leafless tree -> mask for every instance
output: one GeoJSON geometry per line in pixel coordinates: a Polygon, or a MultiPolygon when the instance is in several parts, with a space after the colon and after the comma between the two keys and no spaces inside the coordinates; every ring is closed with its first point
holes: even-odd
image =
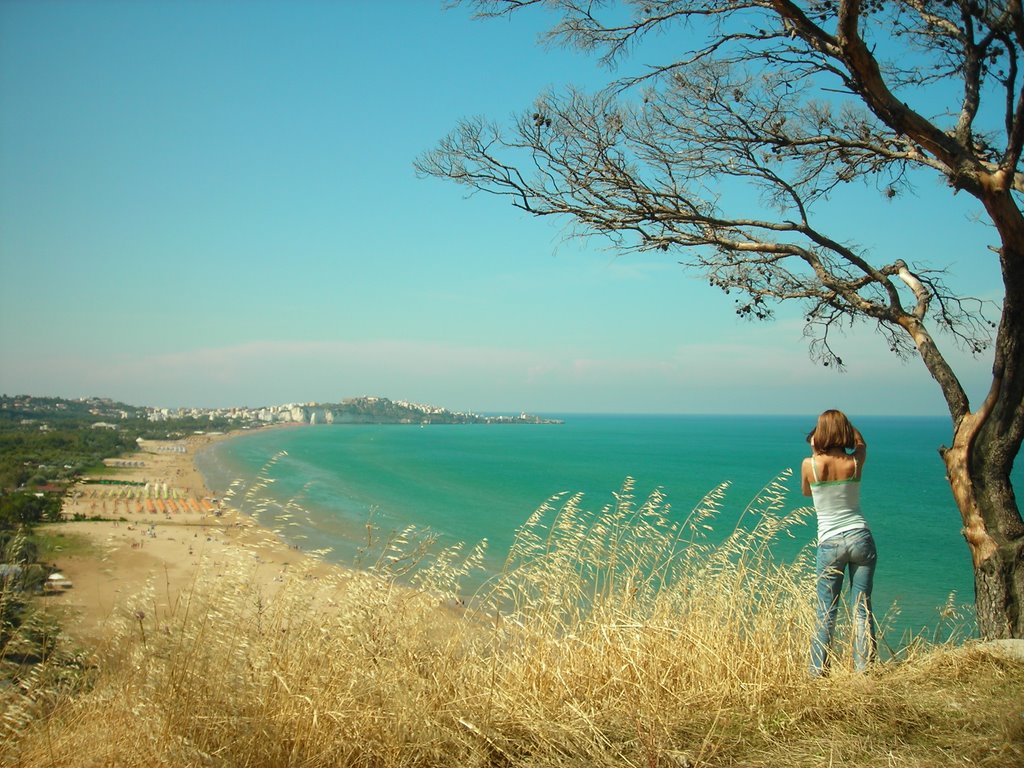
{"type": "Polygon", "coordinates": [[[604,63],[619,65],[648,37],[661,32],[680,45],[673,60],[612,81],[596,95],[574,91],[544,95],[507,128],[482,119],[467,119],[416,163],[420,173],[449,178],[472,189],[507,196],[512,205],[539,216],[567,217],[579,236],[605,235],[623,250],[683,253],[683,263],[702,272],[710,283],[739,297],[737,312],[755,319],[770,318],[776,302],[792,300],[803,304],[811,354],[825,364],[843,367],[834,341],[836,328],[859,320],[872,323],[895,354],[918,356],[941,389],[953,422],[952,445],[940,448],[974,564],[978,627],[983,638],[1024,637],[1024,526],[1009,476],[1024,435],[1024,222],[1018,202],[1024,183],[1019,164],[1024,136],[1024,83],[1019,68],[1024,48],[1024,14],[1019,0],[736,0],[463,0],[483,16],[504,15],[538,4],[556,15],[549,41],[600,54],[604,63]],[[998,258],[1003,280],[1002,302],[990,308],[947,287],[944,273],[917,267],[906,253],[877,258],[821,229],[821,213],[842,184],[867,182],[894,200],[915,181],[938,173],[951,191],[976,197],[996,241],[984,258],[998,258]],[[994,354],[991,386],[983,401],[973,406],[936,338],[994,354]],[[759,191],[759,198],[728,193],[739,185],[759,191]]]}

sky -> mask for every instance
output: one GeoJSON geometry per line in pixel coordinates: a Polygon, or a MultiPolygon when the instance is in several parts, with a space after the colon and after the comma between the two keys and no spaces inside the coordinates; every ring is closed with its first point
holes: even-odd
{"type": "MultiPolygon", "coordinates": [[[[944,414],[942,395],[918,359],[901,363],[867,325],[841,339],[845,374],[816,365],[808,356],[799,309],[785,309],[769,324],[737,319],[730,299],[678,265],[681,254],[629,255],[567,237],[567,223],[533,218],[488,195],[471,196],[449,181],[416,177],[412,163],[466,117],[481,115],[505,122],[546,89],[599,86],[609,75],[585,55],[537,44],[550,19],[537,12],[481,22],[466,8],[445,9],[441,0],[238,2],[0,0],[0,393],[73,397],[99,396],[154,407],[257,406],[374,395],[479,412],[755,413],[810,414],[835,406],[857,415],[944,414]]],[[[1000,282],[989,236],[969,202],[927,185],[892,202],[869,190],[835,202],[832,214],[848,236],[885,257],[892,251],[949,269],[949,281],[972,294],[998,299],[1000,282]]],[[[970,358],[939,338],[975,402],[987,388],[990,358],[970,358]]]]}

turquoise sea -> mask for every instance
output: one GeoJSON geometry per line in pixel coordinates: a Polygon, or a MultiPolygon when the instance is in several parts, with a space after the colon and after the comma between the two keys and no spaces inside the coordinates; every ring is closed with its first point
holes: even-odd
{"type": "MultiPolygon", "coordinates": [[[[584,492],[587,506],[596,510],[612,500],[627,476],[636,479],[635,496],[643,500],[655,487],[664,490],[675,514],[682,518],[711,490],[727,480],[731,485],[715,529],[727,534],[744,508],[763,487],[790,468],[788,509],[807,505],[799,489],[799,466],[808,449],[804,438],[814,424],[813,416],[632,416],[548,414],[565,420],[558,425],[331,425],[258,430],[214,444],[196,460],[214,493],[231,495],[234,502],[302,550],[330,548],[329,559],[352,566],[369,521],[384,534],[412,524],[435,531],[444,543],[488,541],[488,567],[500,567],[517,527],[548,498],[560,492],[584,492]]],[[[878,615],[889,613],[890,638],[896,643],[904,632],[939,628],[939,611],[953,592],[958,605],[974,601],[970,556],[960,533],[961,522],[946,482],[937,448],[951,439],[948,418],[855,418],[870,447],[861,499],[880,551],[874,598],[878,615]]],[[[815,539],[811,521],[796,531],[797,540],[782,544],[781,556],[792,555],[815,539]]],[[[1015,476],[1019,499],[1024,488],[1019,466],[1015,476]]]]}

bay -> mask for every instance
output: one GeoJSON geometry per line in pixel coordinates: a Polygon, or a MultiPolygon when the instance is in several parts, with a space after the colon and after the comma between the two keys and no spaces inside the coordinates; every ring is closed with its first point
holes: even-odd
{"type": "MultiPolygon", "coordinates": [[[[814,425],[814,416],[662,416],[550,414],[565,421],[557,425],[330,425],[258,430],[214,444],[196,459],[212,491],[231,494],[241,508],[303,550],[329,549],[328,559],[352,566],[367,538],[368,522],[380,537],[409,525],[435,532],[443,543],[488,541],[487,568],[500,568],[518,526],[547,499],[559,493],[585,493],[585,506],[596,510],[611,502],[627,476],[635,479],[635,496],[641,500],[657,487],[665,493],[675,516],[681,519],[717,485],[729,482],[724,507],[712,525],[724,537],[763,487],[788,472],[786,510],[808,505],[799,488],[799,463],[807,453],[806,434],[814,425]]],[[[973,601],[973,574],[958,515],[937,449],[951,438],[948,418],[863,417],[854,419],[870,446],[861,501],[880,550],[874,600],[894,643],[908,632],[941,633],[940,610],[951,596],[958,605],[973,601]]],[[[780,542],[781,557],[793,556],[815,538],[812,518],[790,542],[780,542]]],[[[1023,486],[1016,471],[1015,487],[1023,486]]]]}

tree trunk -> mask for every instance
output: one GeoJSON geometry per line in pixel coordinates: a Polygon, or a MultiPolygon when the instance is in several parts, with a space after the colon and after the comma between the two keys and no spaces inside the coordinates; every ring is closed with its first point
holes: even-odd
{"type": "Polygon", "coordinates": [[[1001,262],[1005,289],[1002,313],[996,335],[991,391],[975,412],[954,414],[953,447],[941,450],[952,492],[962,516],[964,536],[971,551],[974,566],[976,614],[979,633],[985,639],[1024,638],[1024,526],[1010,477],[1024,434],[1024,221],[1008,194],[988,196],[984,201],[1002,237],[1001,262]]]}
{"type": "Polygon", "coordinates": [[[955,432],[952,447],[942,451],[950,485],[963,520],[962,531],[972,555],[975,580],[975,606],[978,629],[982,639],[1024,638],[1024,531],[1008,472],[1000,471],[988,457],[993,453],[993,438],[984,436],[999,430],[977,414],[973,414],[963,419],[955,432]]]}

